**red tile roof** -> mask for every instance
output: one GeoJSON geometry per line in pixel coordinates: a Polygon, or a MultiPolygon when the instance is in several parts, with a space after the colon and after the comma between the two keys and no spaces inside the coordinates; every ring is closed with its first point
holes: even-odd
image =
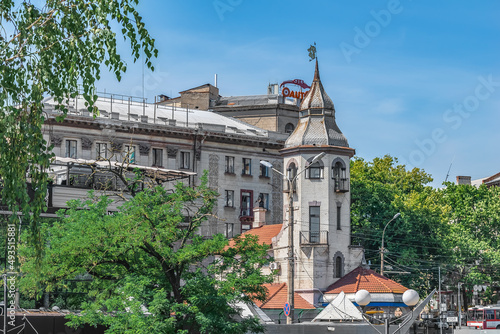
{"type": "MultiPolygon", "coordinates": [[[[273,283],[263,285],[268,289],[267,298],[264,302],[259,301],[255,301],[255,303],[259,308],[266,309],[282,309],[287,301],[288,292],[286,283],[273,283]]],[[[308,302],[297,293],[294,293],[294,309],[316,309],[313,305],[308,302]]]]}
{"type": "Polygon", "coordinates": [[[409,289],[400,284],[381,275],[370,269],[365,269],[360,266],[349,273],[330,286],[326,290],[326,294],[336,294],[342,291],[345,293],[355,293],[360,290],[364,289],[371,293],[402,293],[409,289]]]}
{"type": "MultiPolygon", "coordinates": [[[[278,235],[282,228],[282,224],[274,224],[272,225],[266,225],[256,228],[251,229],[243,233],[242,236],[249,235],[254,235],[258,236],[260,244],[272,245],[272,238],[278,235]]],[[[231,247],[234,245],[234,241],[230,240],[229,247],[231,247]]]]}

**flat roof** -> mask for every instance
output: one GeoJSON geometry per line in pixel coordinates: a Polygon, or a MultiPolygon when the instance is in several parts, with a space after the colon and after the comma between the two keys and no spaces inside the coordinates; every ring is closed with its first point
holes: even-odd
{"type": "MultiPolygon", "coordinates": [[[[141,124],[154,124],[158,126],[164,125],[198,129],[216,132],[232,133],[255,137],[265,138],[269,137],[268,131],[228,116],[224,116],[213,112],[195,109],[182,108],[174,106],[143,102],[121,95],[106,94],[106,97],[98,97],[95,106],[99,109],[100,115],[95,119],[104,119],[137,122],[141,124]],[[146,120],[143,116],[148,116],[146,120]]],[[[88,112],[84,99],[80,95],[75,98],[71,98],[67,101],[68,115],[75,115],[93,117],[88,112]]],[[[51,96],[44,100],[45,109],[59,113],[54,108],[56,102],[51,96]]]]}

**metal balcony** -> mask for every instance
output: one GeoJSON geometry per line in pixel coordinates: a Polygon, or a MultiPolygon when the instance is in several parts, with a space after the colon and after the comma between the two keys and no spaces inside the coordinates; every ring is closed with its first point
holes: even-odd
{"type": "Polygon", "coordinates": [[[328,231],[302,231],[304,232],[300,232],[300,245],[327,245],[328,243],[328,231]]]}
{"type": "Polygon", "coordinates": [[[334,188],[335,192],[348,192],[349,190],[349,183],[350,183],[348,178],[343,178],[337,179],[339,178],[334,178],[334,188]]]}

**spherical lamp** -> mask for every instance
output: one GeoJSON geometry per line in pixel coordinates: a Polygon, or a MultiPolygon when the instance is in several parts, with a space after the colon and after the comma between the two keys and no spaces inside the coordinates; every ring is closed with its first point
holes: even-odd
{"type": "Polygon", "coordinates": [[[355,296],[355,300],[357,304],[361,306],[365,306],[369,304],[371,300],[371,296],[369,292],[366,290],[360,290],[356,292],[355,296]]]}
{"type": "Polygon", "coordinates": [[[402,297],[404,304],[411,307],[415,306],[418,302],[420,298],[419,297],[418,293],[414,290],[410,289],[404,292],[402,297]]]}

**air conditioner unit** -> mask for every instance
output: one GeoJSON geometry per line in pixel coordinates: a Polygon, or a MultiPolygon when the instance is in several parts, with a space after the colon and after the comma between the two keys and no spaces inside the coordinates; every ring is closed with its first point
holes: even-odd
{"type": "Polygon", "coordinates": [[[280,268],[280,263],[276,262],[271,262],[269,266],[270,270],[279,270],[280,268]]]}

